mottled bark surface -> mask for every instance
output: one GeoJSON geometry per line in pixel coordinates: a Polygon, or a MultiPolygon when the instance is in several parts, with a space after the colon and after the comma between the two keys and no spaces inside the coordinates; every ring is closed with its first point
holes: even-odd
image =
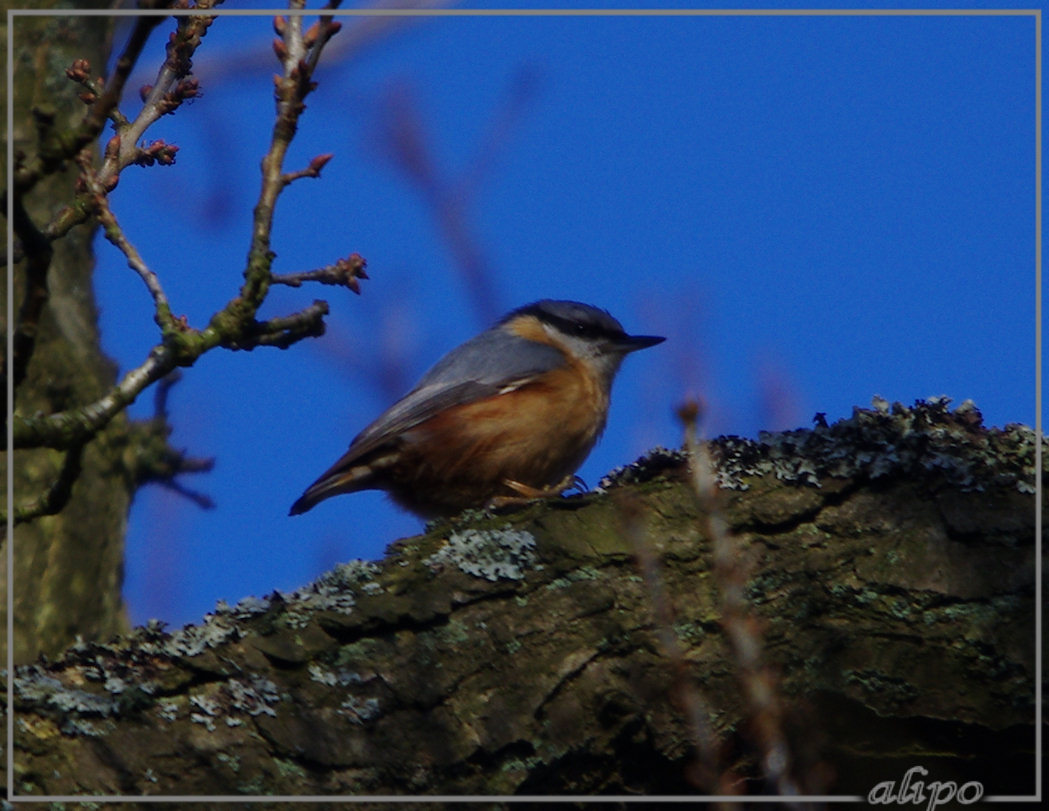
{"type": "MultiPolygon", "coordinates": [[[[173,635],[147,627],[106,645],[82,644],[54,662],[20,669],[16,683],[16,792],[20,794],[488,794],[703,793],[703,769],[742,792],[762,793],[759,722],[739,686],[737,660],[727,642],[705,521],[678,454],[658,453],[608,483],[607,491],[533,506],[508,515],[467,517],[395,544],[379,564],[348,563],[297,593],[245,600],[173,635]],[[689,700],[712,731],[714,748],[699,764],[695,729],[681,709],[689,700]],[[658,565],[658,588],[638,570],[636,535],[658,565]],[[673,610],[671,623],[659,622],[659,591],[673,610]],[[669,638],[682,652],[677,667],[667,656],[669,638]]],[[[864,795],[880,780],[900,780],[907,769],[920,764],[937,780],[981,781],[987,795],[1033,792],[1034,550],[1033,442],[1030,430],[985,431],[969,413],[939,406],[863,413],[828,429],[718,442],[723,482],[720,510],[738,550],[750,609],[759,621],[763,657],[775,670],[793,774],[807,791],[864,795]]]]}
{"type": "MultiPolygon", "coordinates": [[[[16,661],[30,661],[42,652],[57,654],[78,636],[102,640],[128,627],[121,595],[124,535],[131,488],[121,462],[126,421],[119,417],[111,427],[84,449],[79,477],[64,511],[19,525],[15,531],[15,567],[9,582],[6,571],[0,583],[14,582],[14,646],[16,661]]],[[[80,226],[53,244],[54,255],[47,271],[48,299],[42,311],[26,377],[15,393],[14,409],[18,414],[52,413],[94,401],[115,382],[116,368],[101,351],[92,283],[94,227],[80,226]]],[[[53,115],[56,128],[72,127],[86,112],[65,72],[75,59],[87,59],[95,66],[105,65],[112,18],[58,16],[14,18],[14,111],[12,136],[15,149],[34,156],[38,144],[33,109],[53,115]]],[[[40,447],[15,452],[13,462],[15,505],[23,505],[41,497],[58,480],[66,453],[40,447]]],[[[27,214],[42,229],[59,208],[71,202],[76,175],[73,165],[42,179],[25,199],[27,214]]],[[[14,307],[17,317],[25,289],[25,262],[14,265],[14,307]]],[[[0,622],[6,622],[6,594],[0,593],[0,622]]],[[[0,313],[6,312],[6,280],[0,298],[0,313]]],[[[9,331],[5,315],[0,315],[5,341],[9,331]]],[[[6,552],[0,544],[0,565],[6,570],[6,552]]],[[[58,7],[58,3],[40,2],[34,8],[58,7]]],[[[3,453],[1,465],[10,462],[3,453]]]]}

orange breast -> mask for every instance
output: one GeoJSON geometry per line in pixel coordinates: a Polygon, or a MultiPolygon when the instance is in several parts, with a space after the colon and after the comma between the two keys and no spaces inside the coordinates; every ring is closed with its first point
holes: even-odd
{"type": "Polygon", "coordinates": [[[510,479],[540,489],[560,482],[582,464],[604,427],[608,406],[608,393],[584,370],[568,365],[510,392],[452,408],[409,430],[402,438],[400,462],[389,474],[388,488],[406,504],[409,500],[448,504],[449,509],[482,505],[496,495],[509,495],[503,481],[510,479]]]}
{"type": "Polygon", "coordinates": [[[608,397],[596,386],[589,385],[589,378],[574,374],[569,367],[549,373],[542,379],[505,394],[450,409],[413,430],[444,459],[442,465],[448,472],[499,480],[509,478],[537,487],[553,484],[575,470],[589,452],[604,426],[608,397]]]}

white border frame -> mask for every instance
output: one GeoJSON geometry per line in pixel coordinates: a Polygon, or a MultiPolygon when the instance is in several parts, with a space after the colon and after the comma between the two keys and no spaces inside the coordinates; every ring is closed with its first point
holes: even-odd
{"type": "MultiPolygon", "coordinates": [[[[983,802],[1041,802],[1043,737],[1042,708],[1042,397],[1042,12],[1037,9],[548,9],[341,9],[324,11],[332,16],[383,17],[556,16],[634,16],[638,17],[697,16],[1030,16],[1035,19],[1035,329],[1035,437],[1036,541],[1035,554],[1035,795],[997,795],[983,798],[983,802]]],[[[402,803],[425,802],[662,802],[669,803],[711,801],[734,803],[867,802],[864,796],[653,796],[615,795],[594,797],[576,796],[429,795],[419,796],[360,795],[352,796],[260,796],[222,795],[122,796],[100,795],[19,795],[14,792],[14,734],[13,589],[7,588],[7,700],[6,757],[7,800],[13,802],[243,802],[397,802],[402,803]]],[[[6,74],[8,90],[6,115],[7,133],[12,133],[14,20],[19,17],[44,16],[176,16],[200,14],[201,10],[77,9],[51,10],[33,9],[7,9],[6,74]]],[[[7,573],[13,572],[14,558],[13,425],[12,421],[13,377],[8,373],[5,405],[7,412],[7,516],[6,539],[7,573]]],[[[210,9],[206,15],[229,16],[319,15],[320,9],[273,9],[210,9]]],[[[13,369],[13,345],[10,332],[14,323],[13,273],[7,267],[7,369],[13,369]]],[[[13,198],[7,195],[7,256],[13,257],[13,198]]],[[[7,141],[8,190],[13,186],[14,146],[10,136],[7,141]]]]}

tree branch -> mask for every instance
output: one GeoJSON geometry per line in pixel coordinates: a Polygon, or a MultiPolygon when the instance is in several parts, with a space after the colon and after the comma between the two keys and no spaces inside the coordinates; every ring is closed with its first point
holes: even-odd
{"type": "Polygon", "coordinates": [[[138,251],[127,238],[109,205],[107,194],[99,177],[94,174],[89,154],[81,153],[77,160],[81,170],[81,175],[90,194],[93,211],[99,222],[108,241],[124,254],[128,261],[128,266],[139,275],[154,300],[154,321],[164,334],[179,327],[172,314],[169,302],[156,273],[150,269],[138,251]]]}
{"type": "Polygon", "coordinates": [[[319,178],[321,170],[332,159],[333,155],[328,153],[314,157],[306,168],[289,173],[283,174],[283,184],[288,185],[298,179],[305,178],[319,178]]]}
{"type": "Polygon", "coordinates": [[[33,447],[68,448],[87,441],[99,431],[118,413],[132,403],[143,390],[177,367],[176,355],[164,344],[153,347],[144,363],[127,373],[116,386],[95,402],[81,407],[48,415],[13,415],[13,447],[17,449],[33,447]]]}
{"type": "MultiPolygon", "coordinates": [[[[262,162],[262,187],[254,210],[252,238],[245,278],[238,297],[227,306],[253,318],[266,294],[270,283],[273,253],[269,244],[277,197],[288,182],[282,168],[288,147],[297,130],[298,120],[305,107],[304,100],[314,88],[312,73],[324,44],[338,30],[337,24],[329,22],[324,28],[326,35],[314,37],[309,43],[304,39],[301,28],[302,15],[292,15],[286,20],[277,16],[274,24],[279,37],[275,42],[275,51],[282,64],[284,75],[275,77],[277,114],[271,136],[270,146],[262,162]]],[[[290,0],[289,9],[304,9],[305,0],[290,0]]]]}
{"type": "Polygon", "coordinates": [[[863,410],[829,427],[762,435],[756,442],[726,436],[708,444],[719,487],[719,508],[736,556],[752,561],[739,582],[726,585],[683,452],[655,451],[585,495],[547,500],[502,517],[476,513],[431,525],[426,534],[393,543],[384,561],[345,563],[298,591],[220,605],[199,624],[166,634],[157,622],[109,644],[77,644],[60,657],[18,668],[14,676],[18,794],[94,793],[228,795],[244,790],[285,795],[468,794],[697,794],[696,760],[748,796],[783,791],[759,730],[768,703],[748,693],[760,682],[773,691],[797,783],[838,795],[859,794],[919,763],[937,780],[980,781],[988,795],[1033,793],[1035,719],[1035,509],[1029,467],[1036,437],[1030,428],[983,429],[965,404],[951,412],[935,401],[910,408],[863,410]],[[719,591],[730,586],[746,604],[747,621],[761,624],[760,661],[734,650],[733,607],[719,591]],[[714,740],[698,747],[684,693],[714,740]],[[640,512],[632,527],[620,523],[632,499],[640,512]],[[750,675],[774,667],[777,680],[751,683],[750,675]]]}
{"type": "Polygon", "coordinates": [[[322,284],[346,287],[356,294],[360,295],[360,286],[357,280],[369,278],[365,272],[366,262],[358,253],[353,253],[347,258],[338,260],[335,264],[311,271],[288,274],[274,274],[271,279],[271,283],[299,287],[305,282],[318,282],[322,284]]]}
{"type": "MultiPolygon", "coordinates": [[[[13,386],[16,391],[24,379],[35,347],[40,317],[49,296],[47,276],[53,254],[50,243],[37,228],[25,210],[21,196],[16,194],[13,204],[13,230],[20,240],[25,252],[25,266],[26,286],[12,338],[13,368],[13,386]]],[[[6,392],[6,356],[0,363],[0,380],[6,392]]],[[[2,422],[6,426],[6,412],[2,422]]]]}
{"type": "MultiPolygon", "coordinates": [[[[261,322],[254,319],[271,283],[270,267],[273,255],[269,246],[276,198],[294,176],[318,175],[329,156],[318,156],[303,173],[283,174],[281,166],[304,106],[303,99],[315,86],[310,77],[325,43],[340,27],[328,17],[303,34],[298,14],[287,25],[281,24],[284,76],[277,79],[277,114],[269,149],[263,160],[263,183],[254,216],[251,247],[240,294],[212,316],[207,327],[198,331],[173,315],[159,279],[123,233],[105,198],[125,166],[146,156],[161,161],[174,156],[166,143],[144,151],[134,145],[145,128],[198,90],[190,78],[191,57],[214,17],[198,16],[182,17],[168,44],[167,57],[154,87],[144,89],[145,104],[136,119],[108,142],[99,173],[93,175],[85,157],[82,163],[86,189],[75,206],[51,224],[64,230],[96,213],[108,238],[127,258],[130,266],[140,275],[154,299],[156,321],[163,337],[141,366],[128,372],[118,384],[93,404],[50,415],[14,418],[14,447],[66,447],[87,441],[147,387],[180,366],[189,366],[202,354],[218,346],[233,349],[252,349],[257,346],[287,347],[304,338],[318,336],[324,333],[323,317],[329,311],[326,302],[317,301],[298,313],[261,322]]],[[[335,280],[359,293],[358,278],[366,278],[363,259],[354,255],[315,275],[319,281],[335,280]]],[[[304,0],[291,0],[292,8],[304,8],[304,0]]],[[[124,85],[112,80],[107,93],[124,85]]],[[[91,109],[111,109],[98,101],[91,109]]],[[[211,0],[203,0],[198,5],[210,8],[211,0]]],[[[124,55],[138,52],[129,45],[124,55]]],[[[74,64],[74,79],[81,80],[74,64]]]]}
{"type": "MultiPolygon", "coordinates": [[[[117,61],[103,92],[91,106],[78,126],[74,130],[61,131],[50,128],[46,137],[42,138],[36,155],[30,162],[14,169],[14,189],[16,196],[26,194],[41,178],[58,170],[83,149],[97,139],[110,116],[120,102],[124,87],[152,31],[164,19],[157,14],[138,18],[123,52],[117,61]]],[[[154,3],[149,0],[144,0],[143,8],[162,8],[171,6],[173,0],[164,0],[154,3]]]]}
{"type": "MultiPolygon", "coordinates": [[[[199,95],[199,86],[196,79],[191,77],[192,57],[216,16],[192,15],[178,17],[176,30],[170,37],[166,51],[166,56],[153,85],[142,88],[143,106],[133,121],[125,127],[117,129],[120,140],[119,150],[105,161],[99,173],[99,181],[108,188],[123,169],[136,161],[139,151],[137,145],[145,131],[162,116],[173,113],[185,100],[199,95]]],[[[197,0],[196,7],[204,11],[221,4],[224,0],[197,0]]]]}
{"type": "Polygon", "coordinates": [[[325,331],[323,317],[329,313],[329,307],[326,301],[315,300],[313,304],[299,312],[289,316],[273,318],[263,322],[257,322],[244,338],[229,348],[238,349],[251,349],[257,346],[271,346],[284,349],[307,337],[320,337],[325,331]]]}
{"type": "Polygon", "coordinates": [[[209,472],[214,468],[215,458],[189,457],[184,450],[177,450],[169,444],[171,427],[163,417],[154,417],[154,419],[133,425],[129,439],[136,451],[130,472],[136,487],[148,484],[157,484],[187,498],[203,509],[214,508],[214,502],[209,496],[186,487],[178,479],[181,475],[209,472]]]}
{"type": "MultiPolygon", "coordinates": [[[[84,443],[76,443],[67,450],[58,476],[45,493],[28,504],[15,508],[14,521],[16,525],[46,515],[55,515],[64,509],[71,495],[73,485],[80,476],[84,443]]],[[[0,510],[0,522],[6,522],[6,511],[0,510]]]]}
{"type": "MultiPolygon", "coordinates": [[[[215,16],[178,16],[176,29],[170,37],[165,58],[154,84],[143,88],[143,106],[131,122],[117,108],[127,79],[151,30],[165,18],[158,16],[140,17],[102,95],[92,104],[80,127],[93,134],[84,142],[79,136],[72,137],[65,151],[54,151],[54,158],[65,163],[81,150],[68,150],[77,144],[82,148],[98,138],[107,117],[113,121],[116,134],[110,141],[98,177],[99,182],[108,192],[117,186],[121,172],[131,164],[148,165],[157,162],[166,165],[174,162],[176,147],[159,141],[144,151],[138,144],[145,131],[162,116],[174,112],[184,100],[201,94],[196,80],[187,76],[192,66],[192,56],[215,16]]],[[[42,231],[47,239],[53,241],[65,235],[72,228],[88,219],[91,213],[90,201],[81,198],[63,208],[42,231]]],[[[75,61],[67,73],[72,80],[93,89],[86,77],[90,65],[75,61]]],[[[26,168],[26,182],[35,183],[40,164],[38,160],[36,165],[26,168]]],[[[198,7],[204,9],[220,4],[224,0],[199,0],[198,7]]],[[[171,5],[173,0],[165,0],[164,7],[171,5]]]]}

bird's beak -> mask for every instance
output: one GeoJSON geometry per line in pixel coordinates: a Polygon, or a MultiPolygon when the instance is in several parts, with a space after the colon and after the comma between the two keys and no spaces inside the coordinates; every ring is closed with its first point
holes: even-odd
{"type": "Polygon", "coordinates": [[[636,336],[626,335],[618,339],[618,343],[624,352],[631,352],[656,345],[666,340],[665,337],[657,336],[646,336],[640,335],[636,336]]]}

